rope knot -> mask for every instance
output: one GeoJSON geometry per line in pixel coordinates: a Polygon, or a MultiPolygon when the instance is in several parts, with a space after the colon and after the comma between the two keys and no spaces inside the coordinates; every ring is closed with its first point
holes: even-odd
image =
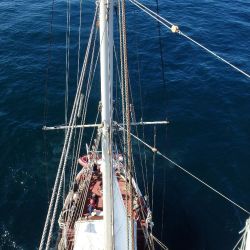
{"type": "Polygon", "coordinates": [[[153,147],[152,150],[155,154],[158,150],[156,149],[158,148],[153,147]]]}
{"type": "Polygon", "coordinates": [[[172,25],[171,30],[173,33],[179,33],[179,31],[180,31],[178,26],[176,25],[172,25]]]}

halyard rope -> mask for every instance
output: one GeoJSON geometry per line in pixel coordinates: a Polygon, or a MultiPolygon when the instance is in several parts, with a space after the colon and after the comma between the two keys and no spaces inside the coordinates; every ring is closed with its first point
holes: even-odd
{"type": "Polygon", "coordinates": [[[217,54],[198,42],[193,39],[181,31],[180,31],[178,26],[176,26],[172,23],[159,15],[155,12],[151,10],[141,3],[135,0],[129,0],[129,1],[140,9],[159,22],[173,32],[181,35],[197,45],[202,48],[209,53],[214,56],[218,59],[225,63],[237,71],[249,78],[250,78],[250,75],[246,72],[242,70],[228,61],[217,54]]]}

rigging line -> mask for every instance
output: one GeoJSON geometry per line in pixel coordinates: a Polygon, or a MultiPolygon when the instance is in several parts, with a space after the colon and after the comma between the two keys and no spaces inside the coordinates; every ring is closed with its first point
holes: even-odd
{"type": "MultiPolygon", "coordinates": [[[[127,136],[126,134],[127,140],[127,162],[129,178],[129,189],[130,203],[133,204],[133,193],[132,180],[132,176],[133,170],[131,153],[132,153],[131,141],[130,126],[130,108],[129,87],[129,83],[128,68],[127,47],[126,25],[126,5],[125,0],[122,0],[121,4],[122,4],[121,8],[122,16],[122,28],[123,38],[122,42],[123,46],[123,52],[124,72],[124,76],[125,98],[125,105],[127,132],[127,136]]],[[[130,221],[131,245],[132,249],[134,249],[134,243],[135,245],[134,238],[134,230],[133,211],[133,207],[131,204],[130,209],[130,217],[131,223],[130,221]]]]}
{"type": "MultiPolygon", "coordinates": [[[[131,149],[132,163],[133,169],[133,173],[135,178],[134,178],[136,182],[137,183],[138,183],[137,178],[135,166],[134,157],[133,149],[133,145],[132,144],[131,149]]],[[[134,107],[131,103],[130,108],[130,116],[133,123],[133,117],[134,107]]],[[[137,131],[137,126],[135,126],[136,128],[137,131]]],[[[137,134],[138,136],[138,133],[137,134]]],[[[138,144],[139,146],[139,143],[138,144]]]]}
{"type": "Polygon", "coordinates": [[[167,20],[148,8],[146,6],[135,0],[129,0],[130,2],[139,8],[153,18],[159,22],[173,32],[181,35],[197,45],[206,51],[234,69],[249,78],[250,78],[250,74],[242,70],[228,61],[217,54],[200,43],[196,41],[178,29],[180,28],[176,26],[167,20]]]}
{"type": "Polygon", "coordinates": [[[65,174],[64,172],[63,186],[62,199],[63,197],[63,205],[65,201],[65,189],[66,185],[65,180],[66,182],[65,178],[65,174]]]}
{"type": "MultiPolygon", "coordinates": [[[[157,152],[153,152],[153,168],[152,173],[153,171],[152,176],[152,196],[151,194],[152,198],[152,203],[151,201],[152,205],[152,215],[153,213],[154,197],[154,190],[155,174],[155,155],[156,157],[155,153],[157,152]]],[[[156,148],[156,126],[154,126],[154,148],[156,148]]]]}
{"type": "MultiPolygon", "coordinates": [[[[141,139],[135,135],[131,133],[131,136],[142,143],[143,144],[150,149],[151,149],[152,152],[155,152],[160,156],[187,174],[214,192],[226,200],[240,209],[249,215],[250,215],[250,212],[238,204],[216,189],[209,185],[209,184],[193,174],[189,171],[182,167],[178,164],[159,151],[155,148],[151,146],[141,139]]],[[[123,130],[125,129],[125,128],[116,123],[115,124],[123,130]]]]}
{"type": "Polygon", "coordinates": [[[51,51],[53,38],[52,33],[53,29],[54,11],[54,0],[52,0],[51,9],[50,24],[50,28],[48,38],[48,54],[47,65],[45,77],[45,87],[44,92],[45,90],[44,103],[44,117],[43,124],[45,125],[47,124],[48,108],[48,88],[49,74],[49,70],[51,63],[51,51]]]}
{"type": "MultiPolygon", "coordinates": [[[[82,143],[82,139],[84,130],[84,126],[82,129],[80,129],[78,141],[75,160],[73,169],[74,169],[71,182],[71,188],[73,185],[73,179],[76,175],[77,168],[78,162],[78,158],[76,157],[79,157],[82,143]]],[[[93,78],[93,76],[91,80],[90,81],[90,77],[92,73],[91,71],[91,73],[88,80],[88,86],[90,83],[89,89],[87,93],[86,99],[83,116],[82,117],[81,124],[85,124],[87,111],[88,104],[90,93],[92,88],[93,78]]],[[[97,56],[94,69],[94,73],[92,74],[95,74],[96,67],[99,56],[97,56]]],[[[92,65],[92,62],[91,63],[92,65]]],[[[91,67],[92,69],[92,66],[91,67]]]]}
{"type": "MultiPolygon", "coordinates": [[[[83,117],[87,115],[84,113],[88,112],[86,111],[89,98],[89,96],[91,88],[89,90],[90,83],[90,79],[93,69],[93,61],[95,49],[95,46],[97,34],[97,29],[95,33],[94,44],[92,50],[91,61],[89,70],[89,74],[87,83],[86,94],[84,101],[82,112],[81,121],[80,125],[81,124],[85,124],[85,118],[87,117],[83,118],[83,117]]],[[[78,145],[77,146],[76,155],[75,152],[75,145],[74,143],[73,154],[72,163],[76,168],[76,164],[77,160],[76,158],[78,155],[78,145]]],[[[83,131],[84,130],[80,129],[79,133],[79,137],[78,142],[79,145],[79,140],[81,140],[83,131]]],[[[97,62],[98,58],[96,61],[97,62]]],[[[75,143],[75,140],[74,141],[75,143]]]]}
{"type": "MultiPolygon", "coordinates": [[[[66,165],[66,162],[72,137],[72,129],[69,128],[67,131],[62,152],[62,153],[59,164],[55,182],[49,206],[43,231],[42,236],[40,243],[39,250],[42,250],[44,244],[45,238],[49,224],[52,210],[52,208],[54,205],[55,197],[57,200],[54,208],[54,212],[57,206],[59,193],[57,194],[57,190],[59,189],[60,185],[58,186],[59,179],[62,174],[64,169],[66,165]]],[[[70,126],[75,123],[75,119],[77,114],[77,107],[79,103],[80,92],[81,92],[84,77],[86,69],[86,65],[88,60],[88,56],[91,43],[93,34],[93,29],[95,22],[97,14],[97,11],[98,7],[96,7],[96,11],[92,26],[91,32],[86,52],[86,56],[85,56],[83,65],[80,79],[76,94],[75,100],[73,105],[72,112],[69,123],[70,126]]],[[[46,246],[48,250],[49,246],[52,234],[53,224],[54,226],[55,216],[53,212],[53,216],[52,221],[50,226],[50,230],[46,246]]]]}
{"type": "MultiPolygon", "coordinates": [[[[84,104],[84,108],[83,109],[85,114],[84,115],[85,116],[83,120],[83,116],[82,117],[81,124],[85,124],[86,114],[87,110],[87,106],[90,93],[94,79],[95,74],[97,66],[98,61],[100,56],[100,48],[99,48],[96,60],[94,66],[94,70],[92,74],[92,77],[90,73],[89,76],[87,83],[87,89],[86,91],[87,93],[84,104]]],[[[79,147],[77,150],[76,156],[77,155],[79,155],[81,146],[81,143],[79,147]]],[[[74,168],[78,167],[77,166],[77,158],[75,158],[74,168]]],[[[94,46],[95,48],[96,37],[97,37],[95,33],[94,46]]],[[[102,37],[101,42],[102,43],[104,35],[103,33],[102,37]]],[[[80,130],[80,132],[83,133],[83,130],[80,130]]],[[[91,69],[92,67],[92,62],[90,67],[91,69]]],[[[80,135],[78,136],[82,138],[82,135],[80,135]]],[[[92,57],[91,62],[93,58],[93,53],[92,55],[92,57]]],[[[78,140],[78,144],[79,146],[79,142],[78,140]]],[[[97,34],[97,29],[96,32],[97,34]]]]}
{"type": "MultiPolygon", "coordinates": [[[[87,91],[86,98],[84,104],[83,113],[81,121],[81,124],[85,124],[86,115],[88,102],[90,93],[94,79],[95,74],[100,54],[100,47],[95,61],[94,67],[94,71],[93,68],[93,57],[95,49],[95,45],[97,36],[96,37],[97,31],[96,29],[96,31],[94,40],[94,44],[92,50],[92,54],[90,67],[90,71],[87,83],[87,88],[86,93],[87,91]]],[[[75,156],[74,164],[73,167],[72,178],[69,184],[69,189],[72,188],[73,184],[73,179],[76,175],[78,160],[75,156]]],[[[83,132],[85,130],[81,129],[79,133],[79,137],[78,139],[76,156],[79,156],[81,147],[83,132]]],[[[103,38],[103,37],[102,37],[101,42],[102,44],[103,38]]]]}
{"type": "MultiPolygon", "coordinates": [[[[132,112],[132,108],[134,111],[134,104],[133,106],[134,102],[132,92],[132,88],[130,79],[129,72],[128,73],[128,78],[129,92],[131,100],[131,104],[129,105],[131,114],[130,115],[131,120],[133,119],[132,114],[133,114],[132,112]]],[[[138,124],[136,122],[134,123],[136,130],[138,130],[138,124]]],[[[136,173],[134,166],[135,165],[131,165],[133,166],[132,171],[135,175],[136,173]]],[[[130,128],[131,126],[133,123],[133,122],[131,123],[130,121],[130,128]]],[[[132,152],[132,147],[131,146],[131,151],[132,152]]],[[[132,158],[133,156],[132,153],[130,154],[132,155],[132,158]]],[[[135,114],[135,111],[134,112],[135,114]]],[[[138,136],[138,133],[137,134],[138,136]]]]}
{"type": "MultiPolygon", "coordinates": [[[[147,190],[145,178],[144,169],[143,162],[141,154],[141,149],[140,144],[137,140],[139,155],[140,163],[142,175],[143,181],[143,185],[145,194],[147,195],[147,190]]],[[[132,122],[136,123],[136,118],[135,113],[134,106],[132,106],[131,111],[132,122]]],[[[136,135],[139,136],[138,128],[139,127],[135,126],[136,131],[136,135]]]]}
{"type": "MultiPolygon", "coordinates": [[[[91,146],[89,147],[91,147],[93,140],[96,128],[94,126],[92,133],[89,145],[91,146]]],[[[100,104],[99,102],[98,109],[98,110],[95,121],[95,125],[96,125],[99,117],[100,111],[100,104]]],[[[96,148],[95,150],[97,150],[96,148]]]]}
{"type": "MultiPolygon", "coordinates": [[[[89,167],[86,173],[85,171],[85,179],[81,182],[79,184],[79,189],[77,189],[81,192],[78,192],[79,196],[78,200],[77,200],[75,208],[72,213],[67,214],[69,215],[66,220],[66,229],[64,230],[67,230],[74,225],[72,225],[79,217],[79,215],[83,214],[83,211],[87,196],[90,182],[92,174],[90,173],[92,172],[90,168],[89,167]]],[[[78,227],[75,231],[75,235],[77,235],[79,229],[78,227]]],[[[71,250],[74,247],[73,244],[67,249],[71,250]]]]}
{"type": "MultiPolygon", "coordinates": [[[[244,236],[244,234],[242,234],[242,235],[235,245],[232,250],[235,250],[239,245],[242,240],[244,236]]],[[[238,248],[238,249],[239,249],[240,248],[238,248]]]]}
{"type": "Polygon", "coordinates": [[[248,242],[247,243],[248,239],[250,226],[250,219],[249,217],[246,221],[244,228],[238,233],[243,235],[241,236],[240,240],[237,243],[235,247],[234,246],[233,250],[236,249],[236,248],[240,241],[241,241],[240,248],[237,249],[242,250],[243,250],[247,248],[248,242]]]}
{"type": "Polygon", "coordinates": [[[162,214],[161,223],[162,221],[161,228],[161,240],[163,239],[164,225],[164,220],[165,210],[164,212],[165,208],[165,203],[166,187],[166,168],[164,168],[163,179],[163,186],[162,201],[162,214]]]}
{"type": "Polygon", "coordinates": [[[157,150],[157,154],[161,156],[165,159],[167,160],[180,169],[184,172],[192,177],[204,185],[208,188],[216,193],[220,196],[225,199],[229,202],[237,207],[248,214],[249,216],[250,214],[250,212],[239,205],[231,199],[226,196],[211,186],[207,183],[196,176],[189,171],[182,167],[178,164],[173,161],[169,158],[158,151],[157,150]]]}
{"type": "MultiPolygon", "coordinates": [[[[157,21],[158,33],[159,40],[160,50],[161,62],[162,76],[163,84],[166,85],[165,76],[165,70],[163,56],[163,51],[161,31],[160,23],[158,22],[157,21]]],[[[159,2],[160,1],[156,0],[156,7],[157,5],[156,11],[159,16],[159,2]]]]}
{"type": "MultiPolygon", "coordinates": [[[[116,53],[115,42],[115,38],[113,41],[114,52],[115,54],[116,66],[116,70],[115,72],[115,68],[114,66],[115,78],[114,82],[115,90],[115,98],[113,98],[114,100],[114,110],[118,110],[119,105],[118,100],[118,84],[120,83],[120,79],[118,82],[118,78],[119,66],[118,61],[116,53]]],[[[114,17],[116,17],[117,29],[119,33],[119,29],[118,12],[118,2],[117,5],[114,6],[114,10],[115,14],[113,18],[114,21],[114,17]]]]}
{"type": "Polygon", "coordinates": [[[82,18],[82,0],[79,1],[80,6],[79,9],[80,9],[79,12],[79,22],[78,37],[78,57],[77,72],[77,85],[79,80],[80,63],[80,59],[81,43],[81,34],[82,18]]]}
{"type": "MultiPolygon", "coordinates": [[[[65,157],[62,152],[63,159],[63,163],[62,167],[61,176],[58,187],[58,190],[55,203],[52,217],[51,222],[49,233],[46,246],[46,250],[48,250],[49,249],[52,236],[55,219],[58,206],[59,197],[61,192],[62,186],[63,177],[65,173],[65,169],[67,161],[69,150],[72,139],[72,131],[71,129],[67,145],[67,150],[66,148],[65,157]]],[[[72,111],[73,117],[74,115],[73,124],[75,123],[75,118],[77,114],[77,108],[76,108],[72,111]]],[[[78,104],[80,95],[78,95],[77,98],[78,104]]],[[[80,84],[79,85],[80,87],[80,84]]],[[[68,136],[68,133],[67,134],[68,136]]]]}
{"type": "MultiPolygon", "coordinates": [[[[128,80],[129,87],[129,91],[132,105],[131,103],[130,108],[131,109],[132,109],[134,101],[133,99],[132,90],[130,78],[128,80]]],[[[136,119],[135,122],[133,123],[135,126],[136,130],[136,134],[138,137],[138,126],[137,126],[138,124],[136,123],[136,119]]],[[[132,171],[134,173],[135,173],[135,169],[133,166],[132,171]]],[[[146,196],[147,194],[149,198],[149,191],[147,190],[146,196]]],[[[142,125],[143,129],[143,136],[144,134],[144,127],[143,125],[145,124],[142,125]]],[[[146,179],[147,177],[147,168],[146,170],[146,179]]],[[[147,183],[147,187],[148,189],[148,184],[147,183]]],[[[135,117],[134,117],[135,119],[137,118],[135,117]]],[[[132,123],[129,124],[132,125],[132,123]]],[[[129,78],[129,73],[128,76],[129,78]]],[[[134,113],[135,115],[135,110],[134,113]]],[[[144,163],[146,164],[146,162],[144,163]]],[[[146,169],[146,165],[145,166],[146,169]]],[[[133,117],[132,118],[133,120],[133,117]]]]}
{"type": "MultiPolygon", "coordinates": [[[[78,190],[79,191],[81,190],[80,194],[78,191],[79,197],[78,202],[75,209],[72,214],[69,215],[67,219],[69,223],[67,223],[68,225],[66,226],[70,227],[71,222],[73,221],[73,222],[77,220],[79,215],[83,214],[83,210],[85,205],[88,192],[89,186],[91,180],[92,174],[92,168],[88,166],[87,170],[85,173],[85,179],[81,182],[80,180],[78,190]]],[[[76,234],[78,232],[75,232],[75,236],[76,234]]]]}
{"type": "MultiPolygon", "coordinates": [[[[122,11],[121,0],[118,0],[118,6],[119,16],[118,14],[119,20],[119,30],[120,48],[120,56],[121,74],[120,87],[121,91],[122,105],[122,121],[124,125],[125,123],[125,100],[124,81],[124,72],[123,49],[123,40],[122,21],[122,11]]],[[[123,148],[125,156],[127,155],[126,140],[126,135],[124,130],[123,133],[123,148]]],[[[124,163],[126,167],[127,165],[127,160],[124,156],[124,163]]]]}
{"type": "MultiPolygon", "coordinates": [[[[144,114],[143,109],[142,89],[141,82],[140,64],[138,48],[138,37],[136,31],[135,33],[136,51],[137,67],[138,77],[139,95],[140,105],[140,109],[141,121],[143,121],[144,114]]],[[[142,167],[143,178],[145,194],[148,198],[149,196],[149,191],[148,185],[149,187],[148,180],[147,167],[147,163],[145,147],[143,144],[143,149],[144,163],[142,167]],[[144,168],[145,170],[145,178],[144,175],[144,168]],[[146,182],[145,180],[146,177],[146,182]]],[[[143,140],[145,139],[144,126],[143,124],[142,126],[142,134],[143,140]]],[[[135,14],[134,16],[135,22],[135,26],[137,23],[137,19],[135,14]]],[[[141,155],[140,153],[140,157],[141,159],[141,155]]]]}
{"type": "MultiPolygon", "coordinates": [[[[164,217],[167,212],[167,207],[165,207],[165,200],[167,200],[168,191],[167,187],[168,181],[168,168],[164,168],[163,185],[162,201],[162,215],[161,236],[161,240],[163,240],[164,224],[164,217]]],[[[165,149],[166,147],[165,153],[169,151],[167,151],[168,147],[167,141],[168,139],[168,128],[166,127],[165,137],[166,145],[165,149]]],[[[165,232],[165,236],[166,238],[166,234],[165,232]]]]}
{"type": "MultiPolygon", "coordinates": [[[[48,45],[48,51],[47,66],[45,75],[44,90],[44,117],[43,124],[45,127],[47,123],[48,109],[48,88],[49,74],[49,70],[51,63],[51,51],[53,38],[52,33],[53,29],[54,11],[54,0],[52,0],[51,9],[51,13],[49,22],[49,26],[48,45]]],[[[49,193],[48,174],[48,159],[47,142],[47,138],[46,133],[43,133],[44,153],[45,174],[45,178],[47,193],[47,198],[48,198],[47,202],[49,203],[50,197],[49,193]]]]}
{"type": "MultiPolygon", "coordinates": [[[[79,3],[80,7],[79,5],[79,20],[78,37],[78,52],[77,69],[77,86],[79,81],[80,64],[80,59],[81,43],[81,33],[82,17],[82,0],[80,0],[79,3]]],[[[77,133],[78,132],[74,131],[74,144],[73,148],[76,148],[75,147],[75,138],[77,133]]],[[[73,165],[74,157],[74,149],[73,150],[72,163],[73,165]]]]}
{"type": "MultiPolygon", "coordinates": [[[[97,36],[97,29],[96,29],[94,41],[94,44],[92,49],[91,64],[90,62],[89,76],[87,82],[87,86],[86,95],[83,107],[83,114],[81,118],[81,124],[85,124],[86,115],[88,102],[90,93],[94,79],[95,74],[97,65],[99,58],[100,52],[100,48],[99,48],[96,60],[95,59],[94,70],[93,69],[93,61],[95,49],[96,40],[97,36]]],[[[76,156],[79,156],[81,147],[83,132],[84,130],[81,128],[79,132],[78,140],[77,145],[77,149],[75,155],[76,156]]],[[[72,178],[76,176],[77,166],[78,162],[78,158],[76,157],[74,158],[76,159],[72,159],[73,161],[73,175],[71,176],[72,178]]],[[[73,186],[72,179],[71,180],[69,184],[69,189],[73,186]]],[[[103,40],[103,39],[104,38],[100,39],[103,40]]]]}
{"type": "MultiPolygon", "coordinates": [[[[67,3],[67,22],[66,39],[66,73],[65,78],[66,76],[65,83],[65,125],[67,125],[68,107],[68,100],[69,96],[68,92],[69,88],[69,69],[70,65],[69,62],[70,40],[70,34],[71,10],[71,5],[70,0],[68,0],[67,3]]],[[[65,131],[65,137],[66,135],[66,129],[65,131]]]]}
{"type": "Polygon", "coordinates": [[[168,250],[167,246],[166,246],[158,239],[152,234],[150,234],[150,235],[157,244],[163,249],[168,250]]]}
{"type": "MultiPolygon", "coordinates": [[[[53,30],[54,10],[55,1],[53,0],[52,1],[51,8],[51,12],[49,24],[48,46],[48,52],[47,67],[45,76],[44,93],[45,91],[44,100],[44,118],[43,123],[46,127],[47,122],[48,110],[48,88],[49,74],[49,70],[51,63],[51,51],[53,38],[52,34],[53,30]]],[[[46,186],[47,190],[48,202],[49,204],[49,194],[48,175],[48,169],[47,152],[46,148],[47,144],[47,140],[46,133],[43,133],[43,139],[45,151],[44,154],[45,169],[46,179],[46,186]]],[[[45,241],[41,241],[40,245],[42,244],[43,247],[44,242],[45,241]]],[[[44,234],[44,238],[46,235],[47,234],[44,234]]]]}
{"type": "MultiPolygon", "coordinates": [[[[81,124],[85,124],[86,117],[88,104],[90,94],[92,86],[92,82],[93,78],[92,76],[93,72],[93,63],[95,51],[95,47],[97,35],[97,31],[96,29],[95,36],[92,51],[90,66],[89,70],[89,74],[88,78],[87,83],[86,95],[84,103],[83,112],[81,120],[81,124]]],[[[82,139],[83,135],[84,127],[82,127],[79,132],[79,134],[76,152],[74,161],[73,170],[74,175],[76,172],[78,159],[76,158],[79,156],[81,147],[82,139]]],[[[96,64],[97,62],[99,57],[97,56],[94,67],[94,72],[95,74],[96,64]]],[[[71,180],[69,184],[71,186],[73,185],[72,180],[73,179],[69,179],[71,180]]],[[[70,176],[73,178],[75,175],[70,176]]],[[[73,150],[75,150],[74,148],[73,150]]]]}
{"type": "Polygon", "coordinates": [[[118,61],[116,49],[115,44],[114,44],[113,48],[114,46],[114,53],[116,64],[116,68],[118,77],[118,81],[121,82],[121,78],[120,74],[118,61]]]}
{"type": "MultiPolygon", "coordinates": [[[[70,11],[71,13],[70,6],[70,0],[68,0],[67,3],[67,21],[66,40],[66,67],[65,72],[66,70],[65,78],[66,76],[65,83],[65,120],[65,124],[67,127],[68,112],[68,108],[69,90],[69,65],[70,39],[70,11]]],[[[64,204],[65,192],[65,174],[64,172],[63,190],[63,202],[64,204]]],[[[65,133],[65,137],[66,139],[67,130],[66,128],[65,133]]]]}
{"type": "MultiPolygon", "coordinates": [[[[123,4],[122,0],[118,0],[119,21],[119,29],[120,49],[120,55],[121,75],[121,79],[120,83],[121,87],[122,107],[122,121],[124,126],[126,126],[125,123],[126,120],[125,115],[125,108],[126,110],[125,103],[125,89],[124,84],[125,86],[124,75],[124,51],[123,34],[124,36],[123,29],[123,4]]],[[[123,148],[124,154],[125,178],[127,180],[128,178],[128,171],[127,157],[126,132],[124,129],[123,134],[123,148]]],[[[130,217],[126,216],[126,221],[127,239],[127,243],[128,247],[130,245],[129,224],[129,218],[130,217]]],[[[126,194],[125,199],[126,209],[128,212],[128,185],[127,181],[125,183],[125,188],[126,194]]]]}

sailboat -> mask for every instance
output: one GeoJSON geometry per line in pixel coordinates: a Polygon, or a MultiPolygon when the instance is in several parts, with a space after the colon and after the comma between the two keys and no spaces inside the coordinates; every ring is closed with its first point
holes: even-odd
{"type": "MultiPolygon", "coordinates": [[[[142,249],[153,248],[153,242],[150,236],[153,224],[151,212],[148,202],[142,194],[134,178],[132,166],[130,130],[130,106],[128,92],[128,82],[126,54],[126,46],[122,50],[124,69],[123,76],[124,80],[123,93],[127,98],[123,100],[125,121],[121,125],[113,120],[113,5],[113,1],[106,1],[100,0],[97,4],[82,70],[79,80],[70,120],[66,128],[65,142],[48,213],[52,218],[46,244],[45,243],[45,233],[49,225],[47,220],[39,249],[50,249],[53,239],[53,230],[59,198],[65,173],[65,168],[73,132],[76,128],[92,127],[97,128],[96,137],[91,145],[86,145],[86,154],[79,157],[76,168],[70,179],[70,189],[67,195],[58,219],[59,225],[59,235],[56,244],[57,249],[142,249]],[[82,106],[81,91],[87,64],[89,58],[90,50],[94,53],[94,29],[99,29],[100,49],[100,68],[101,100],[100,104],[101,116],[100,124],[87,125],[83,123],[76,125],[77,115],[82,106]],[[124,146],[126,153],[120,152],[113,140],[113,132],[116,129],[124,132],[124,146]],[[52,206],[54,202],[54,209],[52,215],[52,206]]],[[[126,32],[120,30],[124,45],[126,43],[126,32]]],[[[125,19],[124,5],[120,9],[125,19]]],[[[123,27],[126,27],[123,20],[123,27]]]]}
{"type": "MultiPolygon", "coordinates": [[[[147,122],[143,121],[137,122],[133,119],[133,109],[131,103],[128,69],[126,28],[125,1],[118,0],[119,26],[120,48],[120,69],[121,111],[114,111],[113,80],[114,58],[118,58],[114,55],[113,20],[114,4],[112,0],[101,0],[96,2],[96,7],[81,72],[78,79],[76,93],[70,117],[63,126],[44,127],[44,130],[50,130],[61,129],[65,130],[65,140],[45,223],[40,243],[39,250],[55,248],[60,250],[115,249],[154,249],[159,246],[162,250],[168,248],[153,235],[153,217],[148,198],[142,193],[136,180],[131,141],[132,137],[156,154],[168,161],[210,189],[242,210],[246,210],[176,163],[160,152],[155,146],[150,145],[131,132],[131,126],[160,125],[167,125],[168,121],[147,122]],[[100,79],[101,99],[98,107],[96,120],[95,124],[86,124],[86,108],[98,60],[100,61],[100,79]],[[82,146],[83,132],[91,127],[93,131],[90,142],[82,146]],[[68,189],[60,209],[59,208],[64,183],[68,183],[68,189]],[[97,30],[99,34],[99,49],[96,49],[97,30]],[[70,150],[73,150],[72,161],[69,164],[70,150]],[[65,171],[67,165],[71,164],[70,173],[65,171]],[[120,113],[122,118],[120,122],[113,118],[119,118],[120,113]],[[120,145],[115,137],[120,139],[120,145]],[[99,112],[101,117],[99,122],[99,112]],[[83,89],[87,90],[84,94],[83,89]]],[[[131,0],[130,2],[170,29],[172,33],[177,33],[191,40],[191,38],[182,33],[177,25],[171,23],[158,15],[136,0],[131,0]]],[[[241,248],[246,250],[250,250],[249,221],[246,227],[241,248]]],[[[250,76],[214,53],[212,54],[248,77],[250,76]]],[[[198,45],[210,53],[213,52],[193,40],[198,45]]]]}

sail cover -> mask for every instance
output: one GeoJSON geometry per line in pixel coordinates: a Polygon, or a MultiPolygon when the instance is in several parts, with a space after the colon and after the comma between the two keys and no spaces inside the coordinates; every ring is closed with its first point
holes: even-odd
{"type": "MultiPolygon", "coordinates": [[[[93,220],[89,219],[91,220],[77,221],[75,225],[75,239],[74,250],[104,250],[104,229],[103,220],[93,220]]],[[[131,244],[128,243],[127,233],[127,218],[126,209],[121,194],[116,176],[114,174],[113,183],[114,210],[114,242],[115,250],[131,249],[131,244]],[[128,248],[128,244],[130,245],[128,248]]],[[[134,223],[134,227],[135,237],[134,236],[135,244],[135,250],[136,248],[136,223],[134,223]]],[[[130,242],[130,236],[129,240],[130,242]]]]}
{"type": "Polygon", "coordinates": [[[113,187],[114,207],[114,229],[115,245],[115,249],[130,249],[128,248],[127,227],[127,215],[125,206],[122,197],[119,187],[117,179],[114,175],[113,178],[113,187]]]}

